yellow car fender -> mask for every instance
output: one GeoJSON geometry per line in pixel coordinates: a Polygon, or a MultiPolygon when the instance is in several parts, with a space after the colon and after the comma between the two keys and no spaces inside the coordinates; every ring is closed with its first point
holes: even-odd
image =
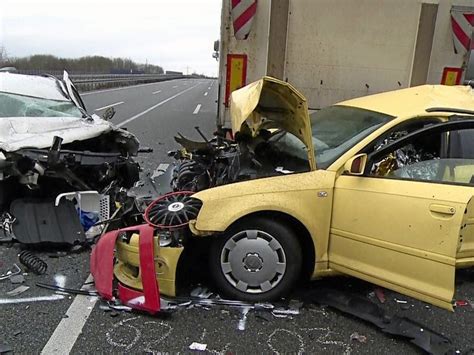
{"type": "Polygon", "coordinates": [[[196,219],[190,226],[191,231],[196,235],[201,236],[225,231],[234,223],[247,216],[261,212],[276,212],[285,214],[295,219],[304,226],[310,235],[315,252],[317,265],[324,269],[327,262],[328,239],[331,216],[333,187],[336,173],[322,170],[317,171],[266,178],[226,185],[201,191],[192,196],[204,202],[196,219]]]}

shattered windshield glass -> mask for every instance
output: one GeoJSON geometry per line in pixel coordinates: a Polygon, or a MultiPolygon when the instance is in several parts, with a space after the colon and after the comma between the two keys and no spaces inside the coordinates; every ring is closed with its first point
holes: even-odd
{"type": "Polygon", "coordinates": [[[349,149],[380,127],[396,117],[376,112],[363,109],[346,106],[330,106],[314,113],[310,115],[312,131],[317,167],[321,169],[326,169],[336,160],[349,149]]]}
{"type": "Polygon", "coordinates": [[[63,101],[51,100],[1,92],[0,93],[0,117],[68,117],[81,118],[83,115],[79,109],[71,101],[63,101]]]}

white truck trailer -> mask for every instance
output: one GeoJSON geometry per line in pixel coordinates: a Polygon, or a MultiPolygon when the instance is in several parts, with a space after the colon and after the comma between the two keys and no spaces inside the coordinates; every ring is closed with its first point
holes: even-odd
{"type": "Polygon", "coordinates": [[[428,83],[443,83],[452,85],[462,82],[470,50],[473,44],[471,40],[474,23],[474,0],[223,0],[221,26],[219,77],[220,83],[218,124],[227,125],[229,112],[227,98],[232,91],[263,76],[268,75],[290,82],[306,96],[310,108],[316,109],[350,98],[428,83]]]}

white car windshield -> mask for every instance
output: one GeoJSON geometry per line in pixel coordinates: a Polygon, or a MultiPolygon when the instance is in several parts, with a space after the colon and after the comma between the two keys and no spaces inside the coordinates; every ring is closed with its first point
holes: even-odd
{"type": "Polygon", "coordinates": [[[81,118],[83,115],[76,105],[70,101],[54,100],[20,95],[3,92],[0,92],[0,117],[64,117],[81,118]]]}

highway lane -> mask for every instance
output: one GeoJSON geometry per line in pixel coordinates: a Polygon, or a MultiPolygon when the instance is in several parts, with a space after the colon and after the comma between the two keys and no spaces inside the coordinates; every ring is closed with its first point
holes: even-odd
{"type": "Polygon", "coordinates": [[[120,90],[100,91],[82,96],[89,111],[101,115],[105,110],[94,111],[99,108],[119,102],[124,103],[114,107],[116,114],[111,121],[137,135],[142,146],[153,148],[153,153],[140,155],[138,160],[145,171],[156,168],[158,162],[168,162],[172,160],[166,155],[169,150],[180,148],[172,138],[179,132],[191,139],[203,141],[194,127],[198,125],[209,138],[216,127],[217,103],[217,81],[210,79],[181,79],[126,88],[120,90]],[[201,105],[199,111],[195,115],[196,105],[201,105]]]}

